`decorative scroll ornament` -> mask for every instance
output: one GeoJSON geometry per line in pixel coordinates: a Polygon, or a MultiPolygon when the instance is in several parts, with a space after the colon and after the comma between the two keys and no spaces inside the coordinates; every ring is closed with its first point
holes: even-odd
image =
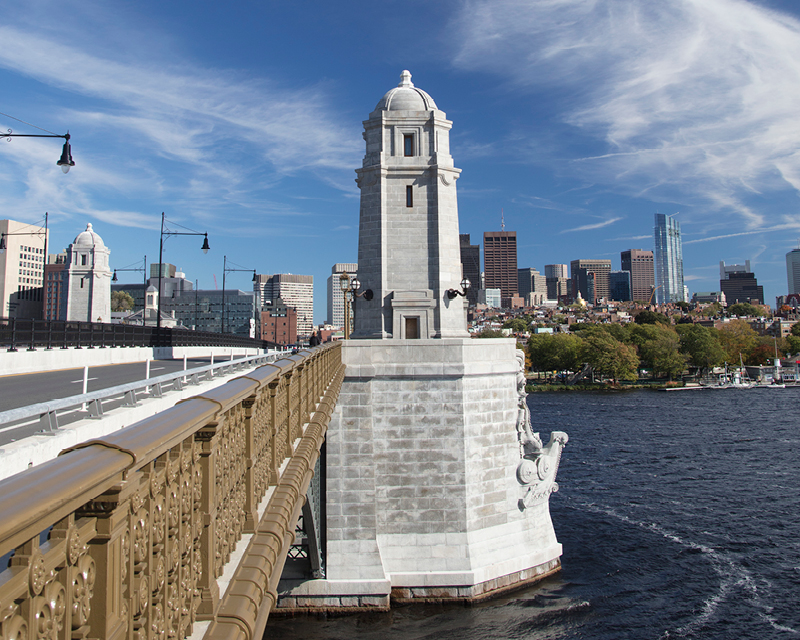
{"type": "Polygon", "coordinates": [[[29,586],[30,590],[33,595],[38,595],[43,591],[44,587],[53,577],[52,572],[48,572],[46,568],[44,559],[40,552],[36,551],[30,561],[29,568],[29,586]]]}
{"type": "Polygon", "coordinates": [[[84,555],[80,558],[77,570],[72,581],[72,624],[73,628],[77,629],[88,623],[91,612],[91,602],[96,573],[96,566],[94,561],[89,555],[84,555]]]}
{"type": "Polygon", "coordinates": [[[555,481],[562,451],[568,440],[567,434],[559,431],[552,431],[549,443],[544,446],[538,432],[532,432],[525,388],[526,379],[524,374],[525,356],[523,351],[517,349],[516,354],[518,365],[517,380],[518,410],[516,426],[519,444],[520,460],[516,472],[517,479],[522,488],[522,496],[517,503],[521,511],[547,500],[551,493],[558,491],[558,485],[555,481]]]}

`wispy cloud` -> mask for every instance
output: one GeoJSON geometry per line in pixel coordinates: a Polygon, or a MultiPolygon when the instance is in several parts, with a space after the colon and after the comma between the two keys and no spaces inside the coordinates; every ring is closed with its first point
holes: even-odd
{"type": "Polygon", "coordinates": [[[683,244],[687,245],[700,243],[721,240],[736,237],[778,232],[792,231],[790,230],[800,231],[800,219],[793,222],[789,222],[782,224],[759,228],[747,231],[719,235],[687,240],[683,240],[683,244]]]}
{"type": "Polygon", "coordinates": [[[24,191],[10,193],[11,201],[34,209],[39,203],[61,204],[66,216],[79,213],[124,226],[150,226],[141,214],[111,211],[99,204],[101,193],[113,191],[138,200],[156,197],[213,218],[215,212],[261,207],[264,192],[287,176],[306,172],[332,187],[353,192],[351,174],[361,151],[354,123],[352,131],[339,124],[325,84],[310,84],[289,89],[268,78],[248,79],[237,71],[204,68],[174,57],[168,66],[148,55],[148,40],[153,37],[131,24],[129,38],[141,38],[141,56],[129,56],[110,46],[98,47],[96,38],[73,33],[67,44],[46,28],[0,26],[0,69],[81,98],[58,112],[57,119],[69,123],[73,134],[73,152],[77,166],[66,190],[43,178],[53,167],[54,146],[24,144],[31,151],[0,154],[0,160],[30,167],[24,191]],[[47,164],[32,161],[34,151],[47,164]]]}
{"type": "Polygon", "coordinates": [[[584,225],[578,227],[567,229],[560,231],[560,234],[583,231],[600,229],[608,226],[622,219],[622,217],[615,217],[602,221],[602,222],[584,225]]]}
{"type": "Polygon", "coordinates": [[[610,241],[622,241],[645,240],[652,240],[654,235],[642,235],[622,237],[612,238],[606,240],[610,241]]]}
{"type": "Polygon", "coordinates": [[[556,105],[561,121],[606,147],[603,152],[573,159],[561,169],[635,195],[680,194],[712,212],[734,211],[748,230],[765,224],[765,214],[752,204],[761,192],[800,190],[800,123],[795,112],[800,99],[800,23],[793,18],[744,0],[687,0],[659,3],[648,0],[476,0],[466,3],[455,22],[456,66],[503,75],[521,93],[545,93],[556,105]]]}

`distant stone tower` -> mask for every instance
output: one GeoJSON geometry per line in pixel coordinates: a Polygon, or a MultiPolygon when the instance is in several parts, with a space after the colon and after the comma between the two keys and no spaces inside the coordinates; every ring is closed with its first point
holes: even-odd
{"type": "Polygon", "coordinates": [[[62,307],[63,320],[71,321],[100,322],[111,322],[111,281],[112,273],[109,267],[109,251],[98,234],[94,231],[90,222],[85,231],[81,232],[67,250],[67,286],[65,290],[66,300],[62,307]]]}
{"type": "Polygon", "coordinates": [[[464,297],[449,298],[446,291],[460,288],[461,272],[456,182],[461,170],[454,167],[449,148],[449,134],[452,124],[427,93],[413,85],[409,71],[402,71],[400,84],[386,93],[365,123],[366,154],[356,180],[361,192],[358,262],[362,290],[372,290],[374,299],[359,298],[356,303],[354,338],[385,338],[406,339],[467,337],[464,297]]]}

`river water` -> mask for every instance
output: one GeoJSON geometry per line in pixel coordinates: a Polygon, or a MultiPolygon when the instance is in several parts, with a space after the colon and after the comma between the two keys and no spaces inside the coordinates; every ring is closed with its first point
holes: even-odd
{"type": "Polygon", "coordinates": [[[388,613],[329,618],[270,619],[265,637],[273,639],[455,640],[656,639],[679,638],[757,640],[800,638],[800,471],[800,388],[777,389],[599,393],[539,393],[528,396],[534,427],[545,440],[551,430],[564,430],[570,435],[558,475],[560,491],[550,497],[550,510],[563,551],[561,573],[532,587],[477,606],[405,606],[388,613]]]}

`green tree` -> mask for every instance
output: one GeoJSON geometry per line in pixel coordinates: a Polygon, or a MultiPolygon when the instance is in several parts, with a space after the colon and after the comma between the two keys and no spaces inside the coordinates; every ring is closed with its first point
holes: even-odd
{"type": "Polygon", "coordinates": [[[134,306],[134,299],[130,294],[125,291],[111,291],[111,310],[115,312],[123,312],[132,310],[134,306]]]}
{"type": "Polygon", "coordinates": [[[513,333],[518,333],[525,332],[529,330],[529,323],[527,323],[521,318],[517,317],[506,320],[502,326],[505,328],[510,328],[513,333]]]}
{"type": "Polygon", "coordinates": [[[702,314],[709,317],[718,316],[722,315],[722,307],[720,303],[715,302],[705,306],[702,310],[702,314]]]}
{"type": "Polygon", "coordinates": [[[605,332],[621,342],[629,342],[629,333],[624,325],[617,323],[605,323],[603,324],[595,325],[597,329],[605,332]]]}
{"type": "Polygon", "coordinates": [[[786,352],[794,354],[800,354],[800,336],[797,336],[794,332],[786,337],[786,352]]]}
{"type": "Polygon", "coordinates": [[[740,358],[747,359],[758,344],[758,337],[756,333],[746,321],[738,319],[725,323],[719,330],[719,334],[720,343],[726,352],[727,362],[738,362],[740,358]]]}
{"type": "Polygon", "coordinates": [[[656,340],[659,335],[659,327],[665,325],[655,324],[633,324],[629,329],[628,333],[629,337],[628,341],[637,347],[640,351],[645,344],[650,341],[656,340]]]}
{"type": "Polygon", "coordinates": [[[684,371],[688,358],[679,350],[680,340],[676,331],[669,326],[661,324],[651,325],[656,331],[654,338],[643,343],[639,350],[640,358],[649,363],[655,376],[667,376],[671,379],[684,371]]]}
{"type": "Polygon", "coordinates": [[[479,332],[475,337],[480,338],[500,338],[504,337],[501,331],[486,328],[479,332]]]}
{"type": "Polygon", "coordinates": [[[767,314],[764,308],[747,303],[735,303],[728,308],[729,315],[743,317],[755,317],[766,316],[767,314]]]}
{"type": "Polygon", "coordinates": [[[633,346],[622,343],[606,332],[600,331],[595,331],[584,337],[581,351],[584,361],[589,363],[595,371],[610,378],[615,382],[620,379],[633,380],[637,379],[637,371],[639,363],[639,359],[633,346]]]}
{"type": "Polygon", "coordinates": [[[637,324],[656,324],[654,323],[670,324],[669,319],[664,315],[660,313],[647,310],[640,311],[635,317],[633,321],[637,324]]]}
{"type": "Polygon", "coordinates": [[[582,363],[580,356],[581,338],[575,335],[559,333],[560,334],[536,334],[531,336],[528,342],[528,352],[530,356],[532,368],[538,371],[560,371],[564,370],[577,371],[582,363]]]}
{"type": "Polygon", "coordinates": [[[682,324],[675,327],[680,339],[680,348],[683,353],[688,356],[692,366],[699,368],[705,372],[710,368],[721,364],[725,361],[726,353],[719,341],[718,332],[714,329],[710,329],[698,324],[682,324]]]}
{"type": "Polygon", "coordinates": [[[757,344],[744,361],[746,365],[754,366],[763,365],[771,365],[774,359],[775,347],[772,338],[760,337],[757,344]]]}
{"type": "Polygon", "coordinates": [[[798,337],[800,337],[800,322],[796,322],[798,323],[793,324],[791,328],[791,335],[798,337]]]}

